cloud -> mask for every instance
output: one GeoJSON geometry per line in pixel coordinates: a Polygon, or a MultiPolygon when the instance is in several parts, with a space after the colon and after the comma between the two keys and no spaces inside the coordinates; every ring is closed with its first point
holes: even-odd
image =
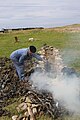
{"type": "Polygon", "coordinates": [[[10,22],[11,24],[13,20],[14,22],[12,23],[15,23],[14,26],[17,25],[17,20],[21,21],[20,25],[23,25],[24,23],[24,21],[28,21],[29,22],[28,24],[33,24],[33,21],[31,21],[31,19],[33,20],[33,18],[35,22],[36,20],[39,26],[41,24],[41,21],[44,26],[50,26],[51,23],[51,27],[53,25],[57,26],[61,24],[61,25],[65,23],[65,24],[78,22],[79,24],[80,14],[80,9],[79,5],[80,1],[78,0],[68,0],[64,2],[64,0],[59,0],[61,1],[57,0],[56,1],[50,0],[12,0],[14,1],[10,0],[4,0],[6,1],[0,0],[0,28],[2,27],[2,23],[3,23],[3,25],[5,20],[5,25],[9,24],[8,25],[8,27],[10,22]],[[45,25],[45,20],[48,23],[46,24],[45,25]],[[28,20],[29,18],[30,20],[30,22],[28,20]],[[9,22],[9,23],[7,22],[8,20],[9,22]],[[72,4],[73,2],[73,6],[72,4]],[[24,18],[25,20],[23,20],[24,18]]]}

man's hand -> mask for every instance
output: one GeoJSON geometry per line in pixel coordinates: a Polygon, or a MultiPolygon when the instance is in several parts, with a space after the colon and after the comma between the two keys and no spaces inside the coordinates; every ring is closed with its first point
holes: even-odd
{"type": "Polygon", "coordinates": [[[46,58],[44,57],[46,56],[41,55],[42,60],[45,64],[47,62],[46,58]]]}

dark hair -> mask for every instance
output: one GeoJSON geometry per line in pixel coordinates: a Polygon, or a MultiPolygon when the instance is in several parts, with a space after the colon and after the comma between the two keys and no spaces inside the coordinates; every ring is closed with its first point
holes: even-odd
{"type": "Polygon", "coordinates": [[[35,46],[31,46],[29,47],[31,52],[34,53],[36,52],[36,47],[35,46]]]}

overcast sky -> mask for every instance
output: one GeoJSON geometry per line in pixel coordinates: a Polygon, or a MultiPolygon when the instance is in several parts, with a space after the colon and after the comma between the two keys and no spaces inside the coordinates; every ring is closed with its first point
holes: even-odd
{"type": "Polygon", "coordinates": [[[75,24],[80,23],[80,0],[0,0],[0,29],[5,28],[14,28],[19,27],[17,28],[24,27],[53,27],[66,25],[71,24],[75,24]]]}

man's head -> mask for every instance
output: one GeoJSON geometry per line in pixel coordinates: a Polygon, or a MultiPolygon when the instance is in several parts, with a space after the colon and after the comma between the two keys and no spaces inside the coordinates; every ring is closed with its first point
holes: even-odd
{"type": "Polygon", "coordinates": [[[30,52],[35,53],[36,52],[36,48],[37,47],[33,46],[28,47],[30,48],[30,52]]]}

